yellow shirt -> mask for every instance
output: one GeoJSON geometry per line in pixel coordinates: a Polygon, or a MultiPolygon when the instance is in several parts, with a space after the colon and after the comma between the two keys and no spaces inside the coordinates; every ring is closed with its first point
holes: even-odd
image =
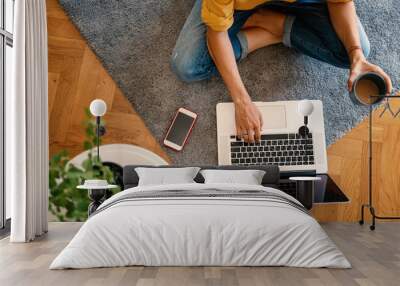
{"type": "MultiPolygon", "coordinates": [[[[253,9],[259,5],[268,2],[272,0],[203,0],[202,5],[201,17],[204,23],[211,28],[216,31],[224,31],[228,30],[231,26],[233,22],[233,16],[234,10],[249,10],[253,9]]],[[[348,2],[353,0],[325,0],[328,2],[348,2]]],[[[297,1],[296,0],[282,0],[280,1],[292,3],[297,1]]]]}

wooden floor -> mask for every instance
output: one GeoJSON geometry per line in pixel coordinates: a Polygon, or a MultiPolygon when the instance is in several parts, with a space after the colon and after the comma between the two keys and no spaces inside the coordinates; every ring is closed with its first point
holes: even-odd
{"type": "Polygon", "coordinates": [[[346,223],[333,223],[323,224],[323,227],[349,260],[354,268],[345,270],[341,269],[313,269],[278,267],[137,267],[109,268],[78,270],[48,270],[49,265],[59,252],[63,249],[80,227],[81,223],[50,223],[48,234],[29,244],[8,243],[8,238],[0,241],[0,286],[18,286],[75,285],[84,286],[93,285],[98,286],[102,285],[173,286],[185,285],[212,286],[223,285],[230,286],[299,285],[342,285],[349,286],[356,285],[367,286],[380,285],[384,286],[399,285],[400,261],[400,223],[385,223],[379,224],[375,232],[369,231],[367,227],[362,227],[356,224],[346,223]]]}
{"type": "Polygon", "coordinates": [[[104,119],[106,123],[107,133],[102,139],[104,144],[115,143],[124,143],[138,145],[150,150],[169,160],[159,144],[149,131],[142,120],[105,70],[99,61],[59,5],[57,0],[47,0],[48,39],[49,69],[49,114],[50,156],[63,149],[67,149],[72,157],[81,152],[85,133],[82,123],[85,118],[84,110],[88,107],[91,101],[96,98],[101,98],[107,103],[108,111],[104,119]]]}
{"type": "MultiPolygon", "coordinates": [[[[82,150],[83,129],[81,123],[84,117],[83,109],[88,106],[91,100],[98,97],[103,98],[111,108],[106,117],[108,133],[104,138],[104,143],[122,143],[135,144],[149,149],[167,158],[157,141],[150,133],[141,119],[130,105],[116,85],[106,72],[58,4],[56,0],[47,0],[49,43],[49,100],[50,122],[50,154],[64,148],[68,149],[73,156],[82,150]]],[[[352,201],[345,205],[316,206],[313,213],[321,221],[358,221],[360,204],[367,201],[368,163],[367,125],[366,121],[328,148],[329,174],[352,201]]],[[[374,167],[375,195],[377,210],[380,215],[400,215],[400,161],[396,159],[400,157],[400,118],[392,120],[385,117],[374,121],[374,156],[376,160],[374,167]]]]}
{"type": "MultiPolygon", "coordinates": [[[[312,213],[321,221],[357,221],[360,216],[360,205],[368,201],[368,117],[359,125],[349,132],[342,138],[328,148],[328,162],[329,174],[346,194],[352,200],[350,204],[326,206],[317,206],[312,213]]],[[[380,118],[383,106],[373,113],[373,180],[374,200],[378,215],[391,216],[395,215],[400,217],[400,161],[396,158],[400,158],[400,117],[394,119],[387,113],[380,118]]],[[[393,110],[397,111],[400,107],[400,100],[393,100],[391,104],[393,110]]]]}

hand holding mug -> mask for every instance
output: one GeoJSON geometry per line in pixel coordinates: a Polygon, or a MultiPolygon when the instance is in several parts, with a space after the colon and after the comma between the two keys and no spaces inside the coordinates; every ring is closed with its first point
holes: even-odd
{"type": "Polygon", "coordinates": [[[369,62],[363,57],[354,60],[351,65],[349,78],[348,81],[348,89],[350,93],[354,88],[354,84],[357,78],[358,78],[363,74],[370,73],[374,73],[378,75],[383,78],[386,84],[386,90],[387,90],[386,94],[388,94],[392,92],[392,83],[390,77],[386,74],[382,68],[369,62]]]}

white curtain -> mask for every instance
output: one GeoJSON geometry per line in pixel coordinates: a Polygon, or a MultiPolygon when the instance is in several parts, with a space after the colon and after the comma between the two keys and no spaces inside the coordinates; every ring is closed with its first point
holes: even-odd
{"type": "Polygon", "coordinates": [[[46,232],[48,227],[47,217],[48,201],[48,92],[47,24],[45,0],[16,0],[15,5],[14,55],[15,63],[13,76],[14,92],[7,105],[10,107],[6,114],[6,123],[8,127],[6,143],[6,162],[9,173],[7,187],[11,187],[11,233],[10,242],[26,242],[30,241],[46,232]]]}

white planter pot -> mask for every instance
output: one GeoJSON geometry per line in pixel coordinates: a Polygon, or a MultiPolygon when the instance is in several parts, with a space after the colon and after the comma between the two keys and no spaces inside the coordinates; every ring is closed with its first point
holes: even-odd
{"type": "MultiPolygon", "coordinates": [[[[138,146],[126,144],[109,144],[100,146],[100,157],[103,162],[109,162],[114,163],[122,167],[129,165],[168,165],[168,162],[161,157],[154,153],[148,150],[138,146]]],[[[89,151],[84,151],[73,158],[69,163],[71,163],[78,167],[82,164],[85,159],[87,159],[89,151]]],[[[95,148],[91,151],[96,154],[98,148],[95,148]]]]}

